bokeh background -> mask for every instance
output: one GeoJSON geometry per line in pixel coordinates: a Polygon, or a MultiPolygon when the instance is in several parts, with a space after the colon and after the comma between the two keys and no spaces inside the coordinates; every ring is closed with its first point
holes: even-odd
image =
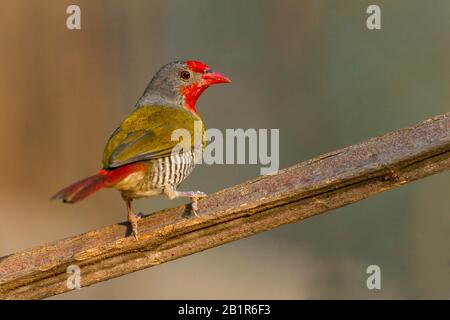
{"type": "MultiPolygon", "coordinates": [[[[0,219],[0,256],[125,220],[124,206],[117,191],[107,190],[73,206],[49,201],[49,197],[61,187],[94,172],[100,167],[103,148],[108,136],[131,110],[153,74],[162,65],[172,60],[192,58],[204,61],[233,80],[231,85],[211,88],[199,100],[198,109],[209,128],[280,128],[280,166],[286,167],[318,155],[449,111],[450,89],[450,0],[394,1],[307,1],[291,0],[269,1],[173,1],[101,1],[21,0],[2,2],[0,13],[0,219]],[[82,11],[82,31],[66,30],[66,9],[69,4],[78,4],[82,11]],[[368,4],[379,4],[382,11],[382,30],[369,31],[366,26],[368,4]]],[[[374,299],[381,298],[450,298],[450,177],[448,172],[431,177],[335,211],[155,267],[62,295],[56,298],[103,299],[271,298],[275,299],[350,298],[374,299]],[[382,274],[382,290],[366,289],[366,267],[372,264],[380,265],[382,274]]],[[[182,185],[183,189],[199,189],[211,193],[259,175],[259,165],[201,165],[182,185]]],[[[184,202],[155,198],[136,202],[136,209],[146,213],[184,202]]]]}

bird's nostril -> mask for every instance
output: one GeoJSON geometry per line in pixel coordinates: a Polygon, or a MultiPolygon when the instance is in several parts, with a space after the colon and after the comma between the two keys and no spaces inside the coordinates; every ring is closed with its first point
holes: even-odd
{"type": "Polygon", "coordinates": [[[208,68],[203,72],[206,73],[211,73],[214,71],[210,68],[208,68]]]}

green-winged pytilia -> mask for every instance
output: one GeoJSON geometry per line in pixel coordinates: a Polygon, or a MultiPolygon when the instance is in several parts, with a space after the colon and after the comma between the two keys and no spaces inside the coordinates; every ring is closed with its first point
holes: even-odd
{"type": "Polygon", "coordinates": [[[195,150],[195,122],[200,123],[202,138],[200,144],[204,148],[204,126],[195,108],[196,101],[206,88],[214,84],[231,82],[228,78],[212,70],[204,63],[192,60],[172,62],[162,67],[152,79],[139,100],[133,112],[125,118],[118,128],[112,134],[105,148],[103,155],[103,168],[96,174],[75,183],[59,191],[52,199],[59,199],[67,203],[74,203],[87,197],[100,189],[107,187],[119,190],[126,204],[133,235],[138,239],[138,233],[137,222],[140,216],[133,213],[131,205],[133,199],[164,194],[171,199],[179,197],[190,197],[193,214],[197,209],[197,200],[206,195],[199,191],[177,191],[177,187],[193,170],[198,154],[195,150]],[[191,148],[183,148],[181,152],[171,152],[180,142],[176,139],[172,139],[172,133],[178,129],[186,129],[191,135],[191,148]]]}

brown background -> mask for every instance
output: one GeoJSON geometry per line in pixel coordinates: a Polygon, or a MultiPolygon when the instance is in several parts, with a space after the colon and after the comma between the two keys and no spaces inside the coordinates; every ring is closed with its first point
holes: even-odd
{"type": "MultiPolygon", "coordinates": [[[[191,58],[204,61],[233,80],[232,85],[212,88],[199,100],[198,109],[209,128],[280,128],[280,165],[285,167],[328,151],[346,146],[449,110],[450,90],[450,1],[424,1],[375,1],[382,7],[382,31],[370,31],[365,27],[366,7],[374,1],[140,1],[42,1],[3,1],[0,11],[0,168],[0,256],[124,220],[124,206],[117,191],[106,190],[74,206],[48,201],[58,188],[99,170],[104,145],[109,135],[131,109],[155,71],[168,61],[191,58]],[[70,31],[65,28],[66,6],[77,3],[82,9],[82,31],[70,31]]],[[[74,292],[64,294],[58,298],[125,298],[450,298],[450,226],[449,173],[444,173],[315,218],[74,292]],[[380,265],[382,273],[382,291],[368,291],[365,285],[366,267],[371,264],[380,265]]],[[[199,189],[210,193],[259,175],[259,165],[201,165],[183,185],[183,189],[199,189]]],[[[137,210],[148,212],[184,202],[156,198],[137,202],[137,210]]]]}

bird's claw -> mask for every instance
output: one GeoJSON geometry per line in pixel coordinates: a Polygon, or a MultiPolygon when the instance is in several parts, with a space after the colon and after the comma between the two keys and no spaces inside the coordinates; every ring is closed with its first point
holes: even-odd
{"type": "Polygon", "coordinates": [[[139,241],[139,238],[137,229],[136,229],[132,231],[134,237],[136,241],[139,241]]]}
{"type": "Polygon", "coordinates": [[[131,222],[130,221],[132,229],[132,233],[136,241],[140,240],[139,239],[139,235],[137,221],[139,219],[137,219],[135,220],[131,222]]]}
{"type": "Polygon", "coordinates": [[[198,208],[197,201],[195,200],[191,200],[191,215],[192,213],[195,217],[199,217],[198,212],[197,214],[198,208]]]}
{"type": "Polygon", "coordinates": [[[140,212],[135,214],[134,215],[137,220],[141,219],[144,215],[144,214],[140,212]]]}
{"type": "Polygon", "coordinates": [[[143,214],[142,213],[138,213],[136,214],[132,214],[132,216],[129,216],[129,221],[132,228],[132,233],[136,241],[140,240],[139,239],[138,225],[137,222],[142,218],[143,214]]]}
{"type": "Polygon", "coordinates": [[[204,192],[198,191],[193,191],[191,197],[190,195],[191,205],[191,213],[195,215],[193,216],[199,217],[198,213],[197,215],[198,209],[198,200],[207,196],[204,192]]]}

